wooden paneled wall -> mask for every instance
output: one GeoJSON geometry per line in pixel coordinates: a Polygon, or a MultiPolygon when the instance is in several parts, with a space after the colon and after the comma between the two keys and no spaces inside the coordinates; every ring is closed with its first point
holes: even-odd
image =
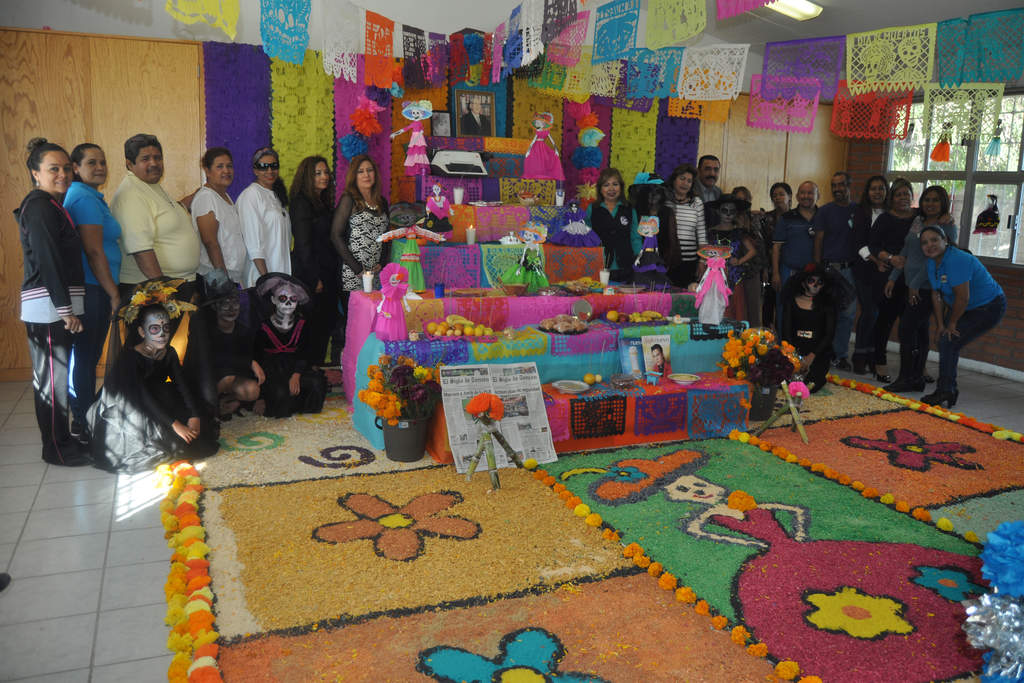
{"type": "Polygon", "coordinates": [[[0,380],[25,379],[31,375],[24,329],[19,319],[22,258],[17,226],[12,215],[31,186],[25,162],[27,141],[39,135],[70,150],[80,142],[95,142],[105,150],[110,171],[103,193],[110,199],[125,173],[123,140],[140,131],[156,135],[162,142],[165,160],[164,188],[175,198],[191,192],[202,182],[198,160],[205,146],[205,133],[201,44],[186,42],[84,35],[41,31],[0,29],[0,264],[0,380]]]}
{"type": "Polygon", "coordinates": [[[831,201],[830,178],[835,171],[844,169],[847,162],[847,140],[836,136],[829,129],[832,105],[820,104],[812,133],[789,133],[747,127],[746,121],[749,97],[741,94],[731,107],[729,119],[726,123],[701,122],[699,155],[712,154],[722,159],[723,170],[718,183],[726,192],[741,184],[752,191],[754,207],[771,208],[768,190],[773,183],[780,181],[788,182],[795,192],[801,182],[811,180],[817,183],[822,193],[821,204],[831,201]]]}

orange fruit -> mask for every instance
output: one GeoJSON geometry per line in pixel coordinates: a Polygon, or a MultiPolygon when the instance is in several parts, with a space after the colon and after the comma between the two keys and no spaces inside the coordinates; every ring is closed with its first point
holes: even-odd
{"type": "Polygon", "coordinates": [[[596,376],[592,373],[586,373],[583,378],[584,382],[589,385],[593,385],[597,381],[596,376]]]}

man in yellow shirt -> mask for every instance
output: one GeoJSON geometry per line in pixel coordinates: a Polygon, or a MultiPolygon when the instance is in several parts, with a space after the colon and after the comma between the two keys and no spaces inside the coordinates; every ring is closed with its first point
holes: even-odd
{"type": "MultiPolygon", "coordinates": [[[[128,172],[116,192],[111,203],[111,211],[122,227],[121,247],[124,255],[119,276],[123,301],[136,284],[160,276],[186,279],[190,284],[194,282],[199,262],[200,242],[188,213],[182,205],[170,197],[159,183],[164,173],[162,147],[155,135],[137,134],[125,141],[125,155],[128,172]]],[[[187,286],[179,293],[186,301],[191,297],[193,287],[187,286]]]]}

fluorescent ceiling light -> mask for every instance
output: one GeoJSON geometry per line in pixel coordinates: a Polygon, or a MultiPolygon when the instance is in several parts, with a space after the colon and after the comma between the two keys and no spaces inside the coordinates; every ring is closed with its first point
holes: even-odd
{"type": "Polygon", "coordinates": [[[815,18],[822,12],[823,7],[807,0],[778,0],[767,5],[768,8],[799,21],[803,21],[815,18]]]}

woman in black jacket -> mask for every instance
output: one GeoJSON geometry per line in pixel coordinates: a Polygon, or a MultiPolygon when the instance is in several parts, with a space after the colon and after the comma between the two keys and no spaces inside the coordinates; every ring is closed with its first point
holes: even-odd
{"type": "MultiPolygon", "coordinates": [[[[315,367],[323,366],[329,342],[338,318],[338,256],[331,242],[331,224],[333,208],[333,196],[330,167],[325,158],[311,155],[301,161],[290,188],[289,205],[293,243],[291,255],[292,273],[301,280],[312,294],[312,303],[310,312],[310,355],[307,360],[315,367]]],[[[331,348],[332,359],[340,356],[340,348],[331,348]]]]}
{"type": "Polygon", "coordinates": [[[36,417],[42,440],[42,459],[49,464],[69,466],[87,465],[90,461],[79,451],[79,443],[71,437],[69,426],[69,362],[73,334],[81,333],[83,326],[79,316],[84,314],[84,276],[80,238],[61,202],[73,179],[72,163],[64,148],[36,137],[28,145],[29,155],[26,162],[34,187],[15,212],[23,251],[24,278],[21,290],[21,320],[25,322],[32,365],[36,417]]]}

